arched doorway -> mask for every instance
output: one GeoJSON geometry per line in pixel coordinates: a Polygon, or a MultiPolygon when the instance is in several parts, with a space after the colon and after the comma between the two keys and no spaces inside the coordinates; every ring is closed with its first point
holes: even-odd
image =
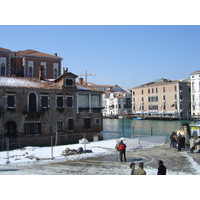
{"type": "Polygon", "coordinates": [[[4,132],[5,136],[10,138],[11,137],[16,137],[16,129],[17,127],[15,122],[13,121],[8,121],[5,125],[5,127],[4,132]]]}

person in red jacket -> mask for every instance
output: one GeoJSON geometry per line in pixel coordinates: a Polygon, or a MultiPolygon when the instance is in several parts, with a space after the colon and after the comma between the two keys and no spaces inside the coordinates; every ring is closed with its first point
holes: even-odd
{"type": "Polygon", "coordinates": [[[121,140],[118,145],[117,148],[117,149],[119,152],[119,159],[122,163],[122,157],[124,157],[124,161],[126,162],[126,146],[123,142],[123,140],[121,140]]]}

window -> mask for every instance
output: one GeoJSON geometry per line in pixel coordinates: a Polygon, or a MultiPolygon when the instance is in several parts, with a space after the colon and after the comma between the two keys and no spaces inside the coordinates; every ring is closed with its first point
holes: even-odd
{"type": "Polygon", "coordinates": [[[148,102],[157,102],[158,100],[158,96],[152,96],[148,97],[148,102]]]}
{"type": "Polygon", "coordinates": [[[156,93],[158,93],[158,88],[156,88],[156,93]]]}
{"type": "Polygon", "coordinates": [[[163,92],[165,92],[165,87],[163,87],[163,92]]]}
{"type": "Polygon", "coordinates": [[[70,131],[74,130],[74,119],[68,119],[68,130],[70,131]]]}
{"type": "Polygon", "coordinates": [[[158,110],[158,105],[149,105],[149,110],[158,110]]]}
{"type": "Polygon", "coordinates": [[[95,118],[95,123],[96,125],[100,125],[101,123],[99,122],[101,122],[100,118],[95,118]]]}
{"type": "Polygon", "coordinates": [[[58,72],[57,69],[54,69],[54,78],[55,80],[58,76],[58,72]]]}
{"type": "Polygon", "coordinates": [[[42,105],[42,108],[48,108],[48,96],[42,96],[42,101],[41,99],[42,103],[41,101],[42,105]]]}
{"type": "Polygon", "coordinates": [[[63,122],[62,121],[58,121],[57,126],[57,131],[59,132],[63,132],[63,122]]]}
{"type": "Polygon", "coordinates": [[[3,62],[1,65],[1,72],[0,70],[1,74],[0,75],[5,75],[5,64],[3,62]]]}
{"type": "Polygon", "coordinates": [[[65,85],[68,86],[73,86],[73,79],[65,79],[65,85]]]}
{"type": "Polygon", "coordinates": [[[36,94],[32,92],[32,93],[29,94],[29,112],[36,112],[37,111],[36,104],[37,106],[36,100],[37,102],[36,98],[36,94]]]}
{"type": "Polygon", "coordinates": [[[28,61],[28,77],[32,78],[33,76],[33,69],[34,65],[33,61],[28,61]]]}
{"type": "Polygon", "coordinates": [[[41,65],[44,66],[43,73],[43,77],[46,77],[46,62],[41,62],[41,65]]]}
{"type": "Polygon", "coordinates": [[[79,95],[78,97],[78,101],[79,107],[89,107],[89,96],[87,95],[79,95]]]}
{"type": "Polygon", "coordinates": [[[33,122],[35,123],[26,123],[24,124],[25,134],[41,134],[41,123],[33,122]]]}
{"type": "Polygon", "coordinates": [[[73,107],[73,97],[67,97],[67,106],[68,108],[73,107]]]}
{"type": "Polygon", "coordinates": [[[63,97],[57,97],[57,108],[63,108],[63,97]]]}
{"type": "Polygon", "coordinates": [[[92,94],[91,99],[92,103],[91,101],[92,107],[100,107],[100,96],[98,95],[93,95],[92,94]]]}
{"type": "Polygon", "coordinates": [[[53,63],[53,77],[55,80],[58,76],[58,63],[53,63]]]}
{"type": "Polygon", "coordinates": [[[91,118],[84,118],[84,129],[89,130],[87,129],[91,129],[91,118]]]}
{"type": "Polygon", "coordinates": [[[14,104],[14,95],[8,95],[7,98],[7,107],[13,107],[11,108],[15,107],[14,104]]]}
{"type": "Polygon", "coordinates": [[[0,75],[6,75],[6,57],[0,57],[0,75]]]}

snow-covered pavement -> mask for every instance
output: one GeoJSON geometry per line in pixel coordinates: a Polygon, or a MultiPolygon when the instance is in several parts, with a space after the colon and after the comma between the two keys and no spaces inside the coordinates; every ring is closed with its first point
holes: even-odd
{"type": "Polygon", "coordinates": [[[134,139],[124,139],[124,141],[127,145],[127,163],[121,163],[117,161],[118,156],[118,152],[115,151],[115,147],[118,140],[112,140],[93,142],[86,144],[75,144],[59,146],[52,147],[27,147],[20,149],[7,152],[6,151],[0,152],[0,174],[9,175],[67,175],[121,175],[130,175],[130,170],[129,166],[130,162],[135,162],[137,164],[142,161],[145,165],[145,169],[148,175],[157,175],[157,160],[162,159],[167,168],[167,175],[185,175],[200,174],[199,155],[190,155],[187,151],[178,152],[174,149],[169,148],[169,146],[164,144],[162,139],[159,141],[150,142],[146,137],[145,140],[140,140],[136,138],[134,139]],[[92,153],[84,153],[75,155],[65,156],[62,155],[62,151],[67,148],[76,150],[81,146],[83,149],[92,150],[92,153]]]}

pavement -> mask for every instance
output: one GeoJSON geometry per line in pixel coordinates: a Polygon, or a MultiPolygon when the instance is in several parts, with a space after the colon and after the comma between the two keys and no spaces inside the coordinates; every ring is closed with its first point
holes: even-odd
{"type": "Polygon", "coordinates": [[[127,162],[122,162],[122,163],[118,161],[118,152],[113,149],[108,149],[110,152],[110,154],[98,157],[91,157],[89,158],[71,161],[65,161],[65,160],[46,163],[39,162],[34,164],[20,165],[0,166],[0,175],[130,175],[130,170],[129,166],[130,162],[135,162],[137,167],[139,162],[144,162],[144,168],[148,175],[156,175],[158,166],[157,163],[158,160],[163,160],[164,164],[167,168],[167,175],[195,175],[200,174],[200,153],[190,153],[188,148],[179,152],[177,149],[171,148],[170,149],[169,144],[164,144],[166,145],[151,147],[153,148],[136,148],[131,150],[127,150],[126,154],[127,162]]]}

